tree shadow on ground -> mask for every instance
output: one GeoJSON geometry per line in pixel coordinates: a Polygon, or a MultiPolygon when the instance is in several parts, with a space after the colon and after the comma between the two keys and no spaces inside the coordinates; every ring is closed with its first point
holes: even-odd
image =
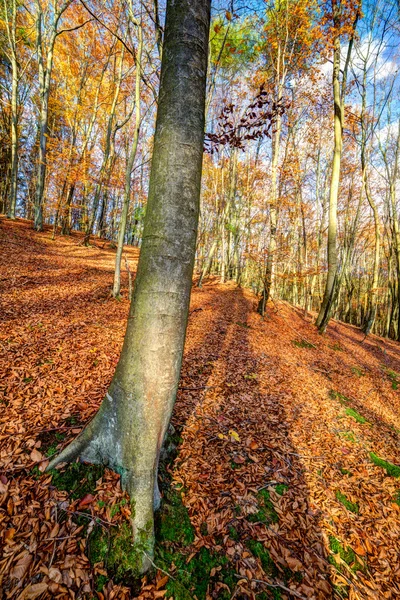
{"type": "MultiPolygon", "coordinates": [[[[253,331],[257,322],[252,301],[245,297],[242,291],[232,288],[218,288],[213,305],[220,315],[209,328],[209,335],[185,359],[186,368],[199,363],[198,348],[202,349],[202,356],[213,358],[205,392],[177,400],[173,420],[181,429],[182,440],[173,475],[175,481],[181,483],[185,490],[185,498],[196,533],[198,548],[202,546],[227,555],[239,586],[231,590],[237,598],[253,598],[265,592],[268,597],[287,597],[291,589],[304,596],[313,588],[316,598],[333,598],[326,550],[320,526],[321,515],[310,502],[305,474],[308,469],[291,439],[291,421],[288,417],[288,405],[281,400],[289,383],[281,379],[279,359],[253,343],[253,331]]],[[[217,578],[209,582],[209,597],[218,597],[221,583],[217,578]]]]}

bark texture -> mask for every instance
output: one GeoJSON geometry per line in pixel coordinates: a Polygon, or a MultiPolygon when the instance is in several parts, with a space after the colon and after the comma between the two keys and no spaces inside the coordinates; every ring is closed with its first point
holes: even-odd
{"type": "Polygon", "coordinates": [[[327,248],[328,270],[323,300],[320,309],[316,322],[319,332],[324,333],[329,322],[334,304],[339,292],[340,286],[338,279],[337,222],[337,213],[343,145],[344,111],[348,71],[359,14],[357,11],[352,27],[346,54],[346,58],[343,70],[341,70],[341,50],[340,33],[341,3],[335,0],[332,4],[334,26],[336,30],[334,41],[333,74],[332,82],[333,88],[334,112],[334,150],[332,162],[332,168],[329,203],[328,243],[327,248]],[[342,80],[339,79],[342,72],[342,80]]]}
{"type": "Polygon", "coordinates": [[[121,276],[121,267],[122,255],[127,223],[131,192],[131,184],[132,172],[135,161],[138,145],[141,122],[141,107],[140,100],[142,67],[141,63],[143,46],[143,41],[142,22],[137,22],[138,32],[138,46],[136,54],[135,100],[135,117],[136,121],[132,146],[128,159],[125,177],[125,183],[123,205],[119,226],[113,288],[112,294],[116,298],[120,296],[121,276]]]}
{"type": "Polygon", "coordinates": [[[334,150],[332,164],[332,170],[330,190],[329,205],[328,242],[327,248],[328,268],[327,277],[323,299],[317,319],[316,324],[320,332],[324,332],[329,321],[333,303],[333,299],[337,278],[338,260],[336,239],[337,237],[337,211],[339,188],[342,147],[343,123],[343,111],[340,87],[340,39],[338,34],[334,41],[333,85],[334,105],[334,150]]]}
{"type": "Polygon", "coordinates": [[[120,474],[122,484],[131,496],[134,545],[138,553],[137,573],[142,573],[150,567],[154,544],[153,508],[159,504],[157,473],[159,456],[175,400],[180,372],[192,281],[198,220],[203,148],[205,92],[210,11],[210,0],[168,0],[157,120],[149,192],[142,246],[135,286],[122,353],[112,382],[97,415],[80,436],[50,464],[49,468],[78,457],[89,462],[106,464],[120,474]]]}

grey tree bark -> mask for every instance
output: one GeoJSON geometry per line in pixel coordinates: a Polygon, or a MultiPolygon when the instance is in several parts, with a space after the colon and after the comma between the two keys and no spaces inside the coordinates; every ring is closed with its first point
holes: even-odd
{"type": "Polygon", "coordinates": [[[117,74],[114,76],[116,83],[112,103],[109,110],[108,115],[106,134],[105,141],[105,146],[100,171],[95,189],[93,202],[92,213],[88,221],[84,239],[84,244],[89,245],[90,240],[96,221],[97,214],[99,206],[100,198],[105,178],[110,175],[113,160],[115,152],[115,136],[117,131],[120,127],[118,123],[115,123],[116,109],[123,79],[123,68],[124,48],[122,48],[117,74]]]}
{"type": "Polygon", "coordinates": [[[18,165],[20,108],[18,104],[19,100],[19,85],[21,77],[29,65],[30,59],[23,66],[21,63],[21,57],[18,48],[18,13],[20,6],[16,0],[4,0],[3,3],[5,34],[5,39],[4,52],[10,63],[11,69],[10,121],[11,129],[10,133],[11,141],[11,158],[10,173],[11,177],[10,196],[7,213],[8,218],[15,219],[16,215],[16,211],[18,188],[18,165]]]}
{"type": "Polygon", "coordinates": [[[132,509],[133,546],[137,550],[139,574],[145,572],[150,566],[154,548],[154,525],[153,510],[160,502],[157,481],[159,455],[174,405],[180,372],[186,329],[194,263],[198,220],[203,150],[205,95],[210,15],[210,0],[168,0],[157,118],[148,200],[141,253],[125,338],[116,372],[97,415],[86,428],[48,467],[53,468],[60,463],[80,458],[89,462],[106,464],[121,475],[121,484],[130,494],[132,509]]]}
{"type": "Polygon", "coordinates": [[[54,54],[54,48],[57,37],[64,32],[58,30],[60,19],[73,0],[65,0],[60,4],[55,0],[44,11],[40,0],[35,0],[35,18],[36,36],[35,45],[38,58],[40,111],[38,124],[39,132],[38,166],[37,171],[36,189],[34,211],[34,229],[41,231],[43,227],[43,201],[47,164],[47,142],[50,88],[54,54]],[[48,20],[46,29],[46,15],[48,20]]]}
{"type": "Polygon", "coordinates": [[[133,16],[133,8],[130,4],[130,11],[131,19],[137,27],[138,33],[138,45],[135,57],[136,66],[135,87],[135,125],[133,143],[128,158],[125,179],[125,185],[122,211],[119,226],[115,266],[114,278],[112,295],[116,298],[120,296],[121,274],[121,263],[130,201],[132,172],[137,152],[141,122],[141,105],[140,100],[142,67],[141,63],[143,46],[143,33],[141,21],[137,21],[133,16]]]}
{"type": "Polygon", "coordinates": [[[358,12],[355,18],[350,36],[344,68],[340,69],[341,53],[340,26],[341,10],[341,2],[332,2],[333,10],[333,19],[336,32],[334,40],[333,75],[332,79],[334,106],[334,151],[332,163],[332,169],[329,204],[328,243],[327,247],[328,263],[328,270],[323,300],[320,309],[316,322],[319,332],[324,333],[329,322],[335,298],[338,292],[335,288],[338,280],[337,224],[337,213],[343,141],[344,109],[347,81],[347,76],[358,18],[358,12]],[[342,81],[339,80],[342,71],[342,81]]]}

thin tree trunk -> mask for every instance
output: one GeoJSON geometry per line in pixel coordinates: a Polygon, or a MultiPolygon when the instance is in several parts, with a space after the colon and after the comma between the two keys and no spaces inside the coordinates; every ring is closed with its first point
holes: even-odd
{"type": "MultiPolygon", "coordinates": [[[[278,199],[277,189],[278,167],[281,129],[281,118],[278,114],[274,138],[271,171],[271,198],[269,206],[270,237],[269,240],[268,251],[262,295],[259,301],[258,307],[258,311],[263,317],[271,293],[274,280],[274,273],[276,246],[278,199]]],[[[282,91],[280,90],[278,96],[278,100],[280,100],[282,91]]]]}
{"type": "Polygon", "coordinates": [[[374,223],[375,245],[374,255],[373,276],[370,290],[369,290],[367,314],[364,323],[363,332],[367,335],[369,334],[375,322],[377,306],[377,299],[379,275],[380,257],[380,221],[377,207],[369,189],[367,177],[365,175],[365,190],[368,202],[373,213],[374,223]]]}
{"type": "Polygon", "coordinates": [[[353,25],[350,40],[348,46],[346,59],[341,82],[340,75],[341,46],[340,41],[340,3],[336,0],[333,4],[334,13],[333,17],[336,30],[334,42],[333,76],[334,118],[334,152],[332,166],[329,207],[328,242],[327,252],[328,256],[328,271],[323,300],[316,322],[320,333],[324,333],[329,321],[335,298],[335,286],[337,282],[338,259],[337,250],[337,212],[342,150],[343,143],[344,109],[348,70],[357,22],[359,17],[358,12],[353,25]]]}
{"type": "Polygon", "coordinates": [[[5,18],[4,22],[6,34],[9,46],[9,53],[7,53],[11,64],[11,77],[12,81],[11,94],[11,113],[10,117],[11,129],[11,155],[10,176],[11,182],[10,197],[7,214],[8,218],[15,219],[18,189],[18,149],[19,145],[18,124],[19,119],[18,104],[19,72],[19,65],[17,53],[17,16],[18,6],[16,0],[9,3],[4,0],[4,14],[5,18]],[[9,15],[9,7],[11,10],[11,15],[9,15]]]}
{"type": "Polygon", "coordinates": [[[18,69],[16,61],[12,61],[12,86],[11,109],[11,192],[8,217],[15,220],[16,214],[16,210],[18,187],[18,78],[17,71],[18,69]]]}
{"type": "Polygon", "coordinates": [[[316,322],[316,324],[320,332],[324,332],[329,321],[332,305],[332,301],[337,275],[338,260],[336,243],[337,233],[337,210],[342,149],[342,132],[343,128],[342,115],[342,107],[340,89],[340,39],[338,34],[334,42],[333,84],[334,100],[334,152],[333,157],[329,204],[328,245],[328,271],[323,300],[316,322]]]}
{"type": "Polygon", "coordinates": [[[133,143],[128,159],[125,180],[124,194],[122,211],[119,226],[114,278],[112,295],[116,298],[120,295],[121,264],[129,207],[131,191],[131,182],[132,172],[136,156],[138,145],[141,122],[140,86],[141,82],[141,63],[143,43],[143,39],[142,22],[138,23],[138,46],[136,56],[135,102],[136,118],[133,143]]]}

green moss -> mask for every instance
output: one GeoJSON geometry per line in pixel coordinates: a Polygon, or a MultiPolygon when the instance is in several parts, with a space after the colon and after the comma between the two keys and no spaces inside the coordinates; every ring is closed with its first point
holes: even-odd
{"type": "Polygon", "coordinates": [[[230,461],[230,466],[232,470],[235,470],[239,469],[244,465],[242,464],[235,463],[232,459],[232,461],[230,461]]]}
{"type": "Polygon", "coordinates": [[[340,468],[341,473],[344,475],[352,476],[352,472],[351,472],[348,470],[344,468],[340,468]]]}
{"type": "Polygon", "coordinates": [[[336,498],[344,505],[346,509],[356,514],[359,514],[359,505],[348,500],[348,499],[345,494],[337,490],[336,494],[336,498]]]}
{"type": "Polygon", "coordinates": [[[251,329],[251,326],[246,323],[242,322],[236,322],[236,326],[237,325],[244,328],[249,329],[251,329]]]}
{"type": "Polygon", "coordinates": [[[365,373],[361,368],[357,367],[352,367],[352,371],[356,376],[360,377],[365,375],[365,373]]]}
{"type": "Polygon", "coordinates": [[[52,445],[54,446],[50,446],[46,451],[46,456],[49,457],[50,457],[57,453],[57,445],[52,445]]]}
{"type": "Polygon", "coordinates": [[[228,530],[229,532],[229,536],[232,540],[237,541],[240,539],[240,536],[236,528],[232,526],[229,526],[228,530]]]}
{"type": "Polygon", "coordinates": [[[93,530],[89,537],[88,544],[88,549],[89,559],[92,564],[100,563],[102,562],[106,563],[108,555],[110,539],[109,540],[108,532],[103,530],[100,526],[96,526],[93,530]]]}
{"type": "Polygon", "coordinates": [[[354,443],[357,441],[355,436],[353,432],[349,431],[351,432],[341,432],[340,431],[339,436],[347,441],[354,443]]]}
{"type": "Polygon", "coordinates": [[[259,491],[257,495],[259,510],[255,513],[251,514],[247,516],[247,520],[250,522],[276,523],[279,519],[278,515],[275,510],[274,506],[270,498],[269,491],[264,489],[259,491]]]}
{"type": "Polygon", "coordinates": [[[80,463],[72,463],[66,467],[63,471],[53,470],[51,471],[52,477],[52,485],[58,489],[68,491],[72,499],[76,499],[81,498],[90,493],[94,493],[96,486],[96,481],[102,477],[104,473],[104,467],[100,465],[91,465],[80,463]]]}
{"type": "Polygon", "coordinates": [[[108,581],[108,577],[104,575],[97,575],[96,578],[95,583],[95,587],[98,592],[102,592],[102,591],[104,587],[107,583],[108,581]]]}
{"type": "Polygon", "coordinates": [[[186,560],[187,556],[177,551],[169,551],[164,548],[158,548],[156,559],[156,564],[168,572],[173,571],[173,580],[171,577],[166,585],[167,592],[166,597],[176,600],[192,600],[196,598],[199,600],[205,600],[210,581],[222,581],[228,585],[231,591],[236,584],[237,579],[234,572],[231,568],[227,558],[211,551],[203,547],[187,564],[186,560]],[[211,569],[218,569],[212,579],[211,577],[211,569]]]}
{"type": "Polygon", "coordinates": [[[399,505],[400,507],[400,489],[396,491],[394,496],[393,498],[393,502],[399,505]]]}
{"type": "Polygon", "coordinates": [[[165,495],[163,504],[157,519],[157,530],[161,540],[169,542],[181,543],[185,546],[190,545],[194,540],[194,530],[191,524],[187,509],[183,504],[180,492],[171,487],[165,495]]]}
{"type": "Polygon", "coordinates": [[[67,417],[65,421],[65,422],[68,426],[72,426],[78,424],[79,422],[79,417],[76,415],[72,415],[68,417],[67,417]]]}
{"type": "Polygon", "coordinates": [[[266,592],[260,592],[260,593],[256,595],[256,599],[259,600],[270,600],[271,598],[274,600],[282,600],[282,593],[280,589],[268,586],[269,591],[268,595],[266,592]]]}
{"type": "Polygon", "coordinates": [[[208,527],[206,522],[202,522],[200,526],[200,531],[203,536],[209,535],[208,534],[208,527]]]}
{"type": "Polygon", "coordinates": [[[392,385],[392,389],[397,390],[399,386],[400,382],[400,374],[399,374],[392,370],[388,369],[385,367],[383,367],[389,380],[391,381],[392,385]]]}
{"type": "Polygon", "coordinates": [[[334,350],[337,351],[343,352],[344,350],[345,349],[341,347],[340,344],[336,343],[334,345],[330,345],[329,347],[334,350]]]}
{"type": "Polygon", "coordinates": [[[150,523],[148,530],[144,531],[140,533],[137,540],[133,541],[132,529],[130,524],[126,522],[118,527],[107,530],[98,526],[94,528],[88,539],[88,553],[89,559],[92,564],[103,562],[109,574],[117,582],[122,582],[126,583],[133,582],[138,578],[144,552],[149,552],[148,543],[152,528],[150,523]]]}
{"type": "Polygon", "coordinates": [[[314,345],[311,343],[305,340],[301,339],[302,340],[292,340],[292,344],[297,347],[302,348],[314,348],[314,345]]]}
{"type": "Polygon", "coordinates": [[[254,556],[260,560],[262,567],[266,575],[273,576],[277,576],[279,572],[276,566],[270,556],[268,551],[261,542],[254,540],[250,540],[247,542],[247,546],[254,556]]]}
{"type": "MultiPolygon", "coordinates": [[[[350,546],[345,547],[338,539],[333,536],[329,536],[329,541],[331,552],[335,555],[339,555],[342,561],[344,561],[354,573],[365,570],[365,564],[360,563],[355,553],[350,546]]],[[[336,561],[335,557],[330,555],[329,561],[338,571],[342,572],[343,568],[343,565],[336,561]]]]}
{"type": "Polygon", "coordinates": [[[277,493],[282,496],[288,490],[288,486],[285,484],[278,484],[275,489],[276,493],[277,493]]]}
{"type": "Polygon", "coordinates": [[[346,586],[333,584],[332,586],[338,597],[343,599],[347,599],[349,594],[348,595],[349,590],[349,586],[346,586]]]}
{"type": "Polygon", "coordinates": [[[332,389],[329,392],[329,397],[333,400],[338,400],[341,404],[346,405],[350,403],[350,399],[345,396],[339,392],[332,389]]]}
{"type": "Polygon", "coordinates": [[[377,455],[371,452],[370,457],[373,463],[377,466],[384,468],[389,476],[398,478],[399,476],[400,478],[400,466],[396,465],[378,457],[377,455]]]}
{"type": "Polygon", "coordinates": [[[38,465],[35,465],[30,471],[30,473],[34,479],[38,480],[42,475],[41,471],[39,469],[38,465]]]}
{"type": "MultiPolygon", "coordinates": [[[[121,507],[125,505],[126,504],[126,500],[124,497],[120,502],[115,504],[111,509],[110,514],[112,519],[116,514],[118,514],[120,511],[121,507]]],[[[99,504],[100,506],[100,503],[99,504]]],[[[104,506],[104,503],[103,504],[104,506]]]]}
{"type": "Polygon", "coordinates": [[[61,433],[56,431],[46,431],[38,435],[38,437],[41,442],[41,450],[46,456],[50,457],[54,455],[58,450],[59,445],[65,438],[65,433],[61,433]]]}
{"type": "Polygon", "coordinates": [[[367,420],[355,410],[351,408],[347,408],[346,411],[346,415],[351,417],[355,419],[358,423],[363,424],[367,422],[367,420]]]}

